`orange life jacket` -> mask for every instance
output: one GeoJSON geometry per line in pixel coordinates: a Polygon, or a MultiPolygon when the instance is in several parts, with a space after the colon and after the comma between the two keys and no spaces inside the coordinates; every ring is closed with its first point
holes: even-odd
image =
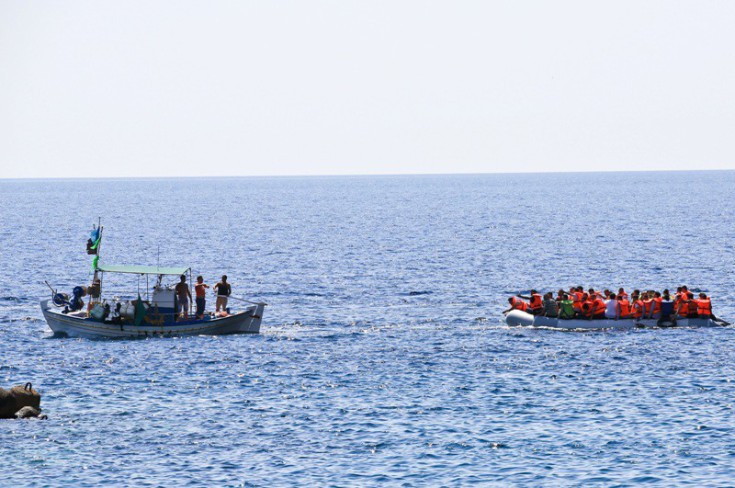
{"type": "Polygon", "coordinates": [[[530,308],[535,311],[535,310],[539,310],[543,308],[543,303],[542,296],[539,294],[533,294],[531,295],[530,304],[530,308]]]}
{"type": "Polygon", "coordinates": [[[594,313],[595,315],[604,314],[606,310],[606,305],[604,301],[598,296],[593,302],[594,308],[594,313]]]}
{"type": "Polygon", "coordinates": [[[643,316],[644,310],[644,304],[642,300],[638,298],[633,304],[633,312],[632,314],[634,318],[640,318],[643,316]]]}
{"type": "Polygon", "coordinates": [[[524,312],[526,312],[528,308],[528,304],[524,301],[519,298],[515,297],[511,297],[511,307],[514,309],[520,310],[524,312]]]}
{"type": "Polygon", "coordinates": [[[688,305],[685,299],[679,298],[678,303],[676,303],[675,308],[677,314],[684,317],[688,314],[688,305]]]}
{"type": "Polygon", "coordinates": [[[619,308],[621,317],[626,317],[630,315],[630,304],[628,300],[626,299],[621,299],[623,300],[618,300],[619,308]]]}
{"type": "Polygon", "coordinates": [[[696,300],[698,308],[697,309],[697,314],[701,317],[707,317],[711,316],[711,299],[708,298],[704,299],[700,299],[696,300]]]}
{"type": "Polygon", "coordinates": [[[645,299],[647,300],[643,300],[644,312],[645,316],[649,316],[653,306],[653,301],[650,299],[645,299]]]}
{"type": "Polygon", "coordinates": [[[618,294],[617,297],[618,300],[623,299],[628,299],[628,295],[629,296],[626,292],[622,291],[624,292],[618,294]]]}
{"type": "Polygon", "coordinates": [[[583,303],[582,314],[586,317],[591,318],[594,313],[594,303],[592,300],[588,300],[584,302],[583,303]]]}
{"type": "Polygon", "coordinates": [[[653,299],[653,303],[654,307],[653,310],[653,314],[657,314],[660,313],[661,309],[661,304],[663,300],[663,298],[662,297],[658,297],[653,299]]]}
{"type": "Polygon", "coordinates": [[[697,300],[696,300],[691,299],[688,303],[688,315],[694,315],[698,314],[698,305],[697,300]]]}

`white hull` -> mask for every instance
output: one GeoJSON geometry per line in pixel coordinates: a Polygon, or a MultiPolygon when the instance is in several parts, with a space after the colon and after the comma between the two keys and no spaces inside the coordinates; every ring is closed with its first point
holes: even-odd
{"type": "Polygon", "coordinates": [[[228,316],[203,320],[191,320],[168,325],[148,325],[118,324],[102,322],[89,318],[61,313],[61,309],[54,307],[49,300],[43,300],[40,305],[45,319],[55,335],[75,337],[125,337],[129,338],[142,337],[164,337],[190,335],[216,335],[246,333],[259,333],[265,304],[259,304],[249,307],[242,312],[236,313],[228,316]]]}
{"type": "MultiPolygon", "coordinates": [[[[578,319],[567,320],[540,316],[535,316],[519,310],[513,310],[506,315],[505,320],[509,326],[526,326],[561,329],[613,329],[639,327],[654,327],[658,325],[658,319],[646,319],[642,320],[632,319],[621,319],[617,320],[609,319],[590,320],[578,319]]],[[[710,319],[698,318],[678,318],[676,321],[676,327],[711,327],[721,325],[710,319]]]]}

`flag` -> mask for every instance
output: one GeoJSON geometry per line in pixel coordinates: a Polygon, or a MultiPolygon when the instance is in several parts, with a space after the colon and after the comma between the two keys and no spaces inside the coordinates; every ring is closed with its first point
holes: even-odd
{"type": "Polygon", "coordinates": [[[99,257],[97,254],[93,259],[92,264],[92,271],[96,271],[98,269],[98,265],[99,257]]]}
{"type": "Polygon", "coordinates": [[[101,227],[97,227],[92,230],[89,235],[89,238],[86,245],[87,253],[91,255],[98,254],[98,248],[101,241],[101,227]]]}

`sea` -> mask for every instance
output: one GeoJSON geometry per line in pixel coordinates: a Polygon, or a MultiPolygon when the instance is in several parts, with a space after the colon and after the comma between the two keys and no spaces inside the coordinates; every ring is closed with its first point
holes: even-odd
{"type": "MultiPolygon", "coordinates": [[[[502,314],[511,295],[532,289],[551,291],[572,286],[662,290],[684,285],[711,295],[716,315],[735,324],[735,171],[542,174],[136,179],[0,180],[0,387],[28,383],[41,392],[45,420],[0,420],[0,485],[5,486],[720,486],[735,486],[735,327],[565,331],[507,327],[502,314]],[[66,293],[91,281],[91,260],[84,247],[93,224],[102,224],[101,263],[189,267],[211,285],[226,273],[237,297],[267,302],[260,334],[124,340],[55,338],[42,317],[38,301],[50,297],[50,287],[66,293]]],[[[133,275],[121,275],[113,293],[144,294],[151,285],[133,275]]]]}

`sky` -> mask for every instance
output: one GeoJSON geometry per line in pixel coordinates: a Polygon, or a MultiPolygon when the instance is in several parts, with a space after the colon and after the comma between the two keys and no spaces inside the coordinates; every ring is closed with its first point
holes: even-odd
{"type": "Polygon", "coordinates": [[[735,2],[729,0],[543,1],[320,0],[204,1],[68,1],[0,0],[0,178],[213,176],[452,173],[645,170],[735,169],[735,2]]]}

